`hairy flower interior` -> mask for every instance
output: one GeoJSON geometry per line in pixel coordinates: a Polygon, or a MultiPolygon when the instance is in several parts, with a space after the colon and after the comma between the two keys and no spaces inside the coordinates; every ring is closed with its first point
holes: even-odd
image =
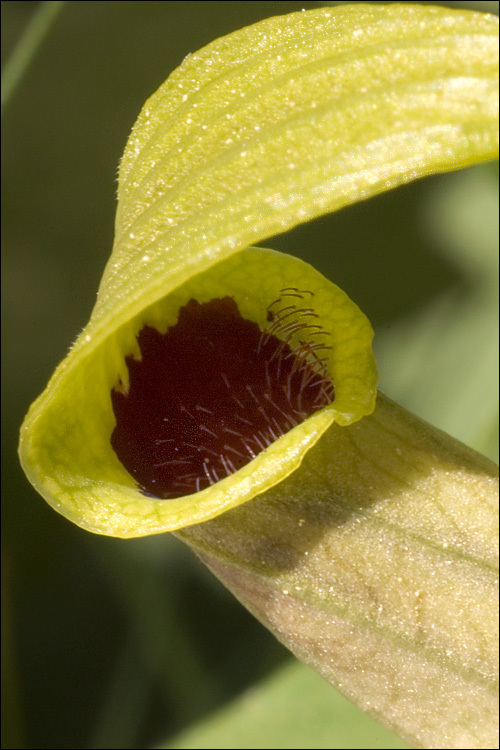
{"type": "Polygon", "coordinates": [[[129,374],[128,393],[115,388],[111,394],[116,423],[111,439],[112,447],[123,465],[136,480],[143,493],[156,498],[177,498],[200,491],[238,470],[292,428],[334,400],[334,389],[323,355],[328,346],[328,334],[317,321],[318,317],[310,303],[313,293],[290,287],[280,291],[280,296],[267,307],[268,326],[264,331],[254,322],[243,318],[234,299],[228,296],[201,303],[192,299],[180,309],[177,323],[163,333],[150,326],[144,326],[137,336],[142,358],[126,357],[129,374]]]}

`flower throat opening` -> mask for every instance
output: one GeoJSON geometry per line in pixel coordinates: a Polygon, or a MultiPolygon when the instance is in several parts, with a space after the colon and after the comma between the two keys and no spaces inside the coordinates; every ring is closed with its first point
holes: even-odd
{"type": "Polygon", "coordinates": [[[192,299],[179,311],[178,322],[163,333],[146,325],[137,336],[142,359],[125,358],[130,375],[128,394],[112,389],[111,396],[116,425],[111,437],[112,447],[123,465],[135,479],[144,494],[160,499],[172,499],[200,491],[237,471],[289,430],[334,400],[334,388],[326,366],[327,332],[323,329],[313,308],[303,306],[312,292],[287,287],[267,309],[268,327],[262,331],[255,322],[243,318],[234,299],[229,296],[201,303],[192,299]]]}

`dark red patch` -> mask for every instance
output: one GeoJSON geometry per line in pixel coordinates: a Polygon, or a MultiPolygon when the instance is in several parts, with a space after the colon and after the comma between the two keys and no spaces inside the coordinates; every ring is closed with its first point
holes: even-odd
{"type": "Polygon", "coordinates": [[[131,356],[125,359],[131,376],[128,395],[115,390],[110,393],[117,424],[111,438],[112,446],[123,465],[137,481],[143,492],[156,498],[176,498],[199,491],[241,468],[283,434],[315,412],[333,401],[334,386],[322,367],[315,367],[307,343],[293,353],[288,344],[269,332],[262,332],[257,324],[242,317],[234,300],[227,297],[202,303],[192,300],[180,310],[178,322],[163,334],[146,325],[137,336],[143,359],[138,361],[131,356]]]}

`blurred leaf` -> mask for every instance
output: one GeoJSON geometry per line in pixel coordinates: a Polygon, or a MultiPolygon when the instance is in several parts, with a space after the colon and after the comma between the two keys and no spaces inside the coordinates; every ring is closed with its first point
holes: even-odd
{"type": "Polygon", "coordinates": [[[497,457],[498,439],[498,187],[490,170],[482,169],[449,176],[446,182],[430,190],[423,213],[428,238],[437,240],[437,247],[461,270],[464,281],[411,318],[403,320],[389,330],[381,330],[376,338],[382,385],[409,408],[429,419],[458,438],[493,458],[497,457]]]}
{"type": "Polygon", "coordinates": [[[336,692],[318,675],[300,663],[292,663],[280,669],[222,710],[166,743],[158,744],[157,748],[173,749],[202,748],[208,750],[214,748],[242,750],[246,748],[300,748],[304,750],[319,748],[404,748],[409,747],[373,720],[359,721],[359,713],[355,706],[336,692]]]}

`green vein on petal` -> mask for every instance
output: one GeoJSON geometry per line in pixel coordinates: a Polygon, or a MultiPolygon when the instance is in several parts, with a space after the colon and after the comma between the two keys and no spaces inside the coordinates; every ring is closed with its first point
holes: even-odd
{"type": "MultiPolygon", "coordinates": [[[[244,248],[307,220],[427,174],[459,168],[498,154],[497,21],[493,16],[408,5],[369,6],[359,3],[272,18],[216,41],[184,61],[145,105],[132,132],[121,163],[115,243],[89,323],[29,413],[21,431],[21,462],[34,486],[60,512],[91,531],[120,536],[132,536],[169,530],[212,517],[272,486],[299,465],[305,452],[334,421],[345,425],[374,410],[376,372],[370,348],[371,328],[361,312],[335,287],[299,261],[281,255],[274,290],[310,275],[312,288],[330,299],[320,304],[323,322],[341,320],[344,306],[359,335],[352,346],[351,365],[341,369],[335,385],[340,401],[311,417],[240,472],[194,499],[160,503],[144,499],[108,444],[114,423],[109,394],[119,379],[128,382],[124,356],[138,353],[135,336],[145,322],[162,328],[175,322],[181,300],[220,292],[220,268],[226,268],[230,294],[242,267],[278,256],[244,248]]],[[[260,300],[261,308],[250,313],[256,323],[272,297],[271,284],[254,276],[248,291],[260,300]]],[[[248,296],[241,285],[235,294],[242,305],[248,296]]]]}

